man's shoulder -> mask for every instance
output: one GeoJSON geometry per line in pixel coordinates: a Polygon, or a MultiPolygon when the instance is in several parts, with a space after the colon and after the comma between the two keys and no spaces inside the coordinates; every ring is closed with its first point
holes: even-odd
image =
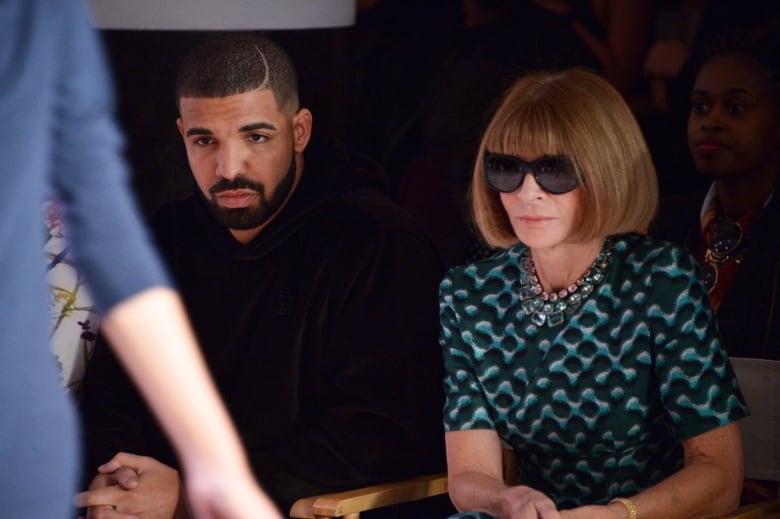
{"type": "Polygon", "coordinates": [[[387,179],[381,166],[374,160],[357,152],[347,149],[337,141],[317,141],[307,152],[307,159],[302,186],[301,202],[291,215],[305,213],[309,219],[321,219],[325,213],[335,224],[359,227],[370,226],[379,231],[417,231],[417,225],[408,212],[389,195],[387,179]]]}
{"type": "Polygon", "coordinates": [[[422,235],[421,227],[404,208],[389,195],[380,170],[376,170],[374,163],[354,155],[336,154],[334,158],[320,153],[317,160],[308,162],[304,172],[302,183],[289,205],[280,215],[280,225],[295,226],[305,220],[307,228],[316,227],[323,233],[333,229],[342,232],[407,233],[422,235]]]}
{"type": "Polygon", "coordinates": [[[359,188],[344,192],[322,204],[318,209],[310,212],[296,226],[296,231],[289,233],[286,239],[291,242],[304,243],[313,256],[334,254],[361,257],[382,250],[389,254],[397,254],[401,257],[414,257],[438,266],[441,260],[432,241],[406,210],[381,191],[370,188],[359,188]],[[316,248],[313,244],[320,244],[316,248]]]}
{"type": "Polygon", "coordinates": [[[341,194],[335,201],[335,210],[351,217],[361,224],[374,227],[378,230],[415,232],[420,232],[420,227],[407,210],[383,192],[372,188],[358,188],[341,194]]]}

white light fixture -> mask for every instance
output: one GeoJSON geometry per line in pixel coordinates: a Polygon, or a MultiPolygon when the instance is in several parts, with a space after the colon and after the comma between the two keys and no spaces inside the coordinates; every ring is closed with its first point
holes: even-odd
{"type": "Polygon", "coordinates": [[[355,0],[87,0],[92,12],[94,26],[101,29],[172,30],[276,30],[340,27],[354,25],[356,6],[355,0]]]}

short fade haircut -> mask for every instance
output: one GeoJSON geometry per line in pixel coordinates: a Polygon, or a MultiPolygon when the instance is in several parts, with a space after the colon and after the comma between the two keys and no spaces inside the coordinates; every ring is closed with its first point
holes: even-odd
{"type": "Polygon", "coordinates": [[[511,86],[485,131],[477,154],[471,188],[472,212],[476,226],[485,241],[492,247],[509,247],[519,242],[498,195],[487,186],[483,176],[483,158],[486,151],[523,156],[527,160],[543,154],[562,154],[571,158],[581,183],[579,190],[580,202],[573,230],[573,238],[582,241],[625,232],[646,231],[657,209],[659,193],[656,174],[649,151],[637,121],[623,98],[607,80],[592,72],[580,69],[572,69],[559,72],[537,72],[526,75],[511,86]]]}
{"type": "Polygon", "coordinates": [[[290,110],[293,114],[298,108],[298,81],[294,64],[288,53],[278,44],[262,34],[250,32],[231,32],[209,37],[191,49],[185,56],[180,65],[175,86],[176,103],[179,108],[181,97],[201,97],[212,98],[223,97],[245,93],[258,89],[266,89],[270,90],[280,111],[290,110]]]}

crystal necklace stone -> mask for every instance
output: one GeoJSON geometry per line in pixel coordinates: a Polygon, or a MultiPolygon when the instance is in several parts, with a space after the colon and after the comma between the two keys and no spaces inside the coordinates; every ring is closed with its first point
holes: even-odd
{"type": "Polygon", "coordinates": [[[585,273],[573,283],[567,287],[550,293],[544,291],[539,280],[529,249],[525,250],[520,259],[521,273],[519,277],[520,286],[519,291],[522,309],[530,318],[532,323],[540,327],[546,325],[550,327],[555,327],[564,323],[566,316],[574,313],[588,295],[592,293],[603,280],[605,271],[612,253],[612,242],[611,238],[606,238],[601,251],[585,273]]]}

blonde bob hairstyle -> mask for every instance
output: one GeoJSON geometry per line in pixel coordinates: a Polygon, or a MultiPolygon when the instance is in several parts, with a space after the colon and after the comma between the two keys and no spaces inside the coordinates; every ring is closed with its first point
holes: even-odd
{"type": "Polygon", "coordinates": [[[646,230],[656,211],[658,203],[658,188],[656,174],[649,151],[637,122],[621,95],[604,79],[594,73],[578,69],[571,69],[561,72],[538,72],[524,76],[511,86],[484,133],[479,147],[471,185],[471,202],[474,221],[484,240],[492,247],[510,247],[518,242],[499,195],[486,185],[483,174],[483,157],[486,151],[519,156],[528,160],[547,154],[564,154],[572,160],[581,184],[575,192],[580,197],[572,241],[584,241],[619,233],[646,230]]]}

